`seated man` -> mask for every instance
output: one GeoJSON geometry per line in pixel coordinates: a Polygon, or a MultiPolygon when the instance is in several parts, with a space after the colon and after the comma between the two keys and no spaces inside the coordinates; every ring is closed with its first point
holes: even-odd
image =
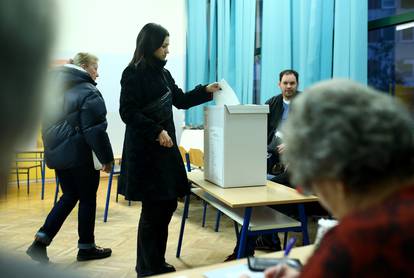
{"type": "Polygon", "coordinates": [[[288,117],[289,109],[290,104],[294,97],[300,93],[297,90],[299,80],[299,76],[296,71],[288,69],[283,71],[279,74],[279,81],[278,85],[282,92],[266,101],[269,106],[269,112],[267,126],[268,126],[267,143],[268,144],[267,149],[268,153],[267,166],[268,179],[272,180],[272,181],[286,185],[290,185],[285,165],[281,164],[280,155],[283,153],[285,146],[282,142],[283,135],[281,131],[281,127],[288,117]]]}

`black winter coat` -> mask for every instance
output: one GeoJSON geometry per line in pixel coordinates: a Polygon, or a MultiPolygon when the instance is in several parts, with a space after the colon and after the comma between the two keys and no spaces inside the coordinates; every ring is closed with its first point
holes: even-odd
{"type": "MultiPolygon", "coordinates": [[[[267,142],[268,146],[270,144],[279,125],[281,121],[283,113],[283,96],[284,95],[280,94],[275,96],[273,96],[264,103],[269,105],[269,111],[267,123],[267,142]]],[[[295,97],[302,92],[298,91],[297,90],[295,97]]]]}
{"type": "Polygon", "coordinates": [[[59,68],[52,73],[54,77],[64,89],[63,94],[59,94],[54,103],[55,107],[49,107],[47,111],[58,111],[48,116],[43,123],[42,135],[45,149],[45,160],[49,168],[62,170],[81,166],[87,164],[91,165],[93,149],[99,161],[103,164],[113,161],[113,154],[109,138],[106,132],[107,125],[106,116],[106,109],[103,97],[95,86],[96,84],[92,79],[89,74],[77,69],[64,66],[59,68]]]}
{"type": "Polygon", "coordinates": [[[190,189],[185,169],[177,144],[171,106],[169,105],[169,115],[165,121],[159,123],[153,116],[144,113],[147,106],[160,99],[170,89],[171,93],[170,100],[177,109],[187,109],[191,107],[212,100],[212,94],[206,92],[205,86],[198,86],[192,91],[185,93],[177,86],[169,71],[163,68],[165,62],[156,60],[150,64],[143,60],[136,65],[130,65],[124,70],[121,81],[120,114],[122,119],[126,124],[126,129],[123,149],[121,173],[119,179],[120,187],[125,189],[126,199],[139,201],[148,200],[167,200],[188,194],[190,189]],[[161,147],[157,139],[162,130],[166,130],[174,143],[172,148],[161,147]]]}

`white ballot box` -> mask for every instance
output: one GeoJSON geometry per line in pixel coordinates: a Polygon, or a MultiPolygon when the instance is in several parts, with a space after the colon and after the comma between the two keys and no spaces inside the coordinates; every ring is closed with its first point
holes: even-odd
{"type": "Polygon", "coordinates": [[[223,106],[209,106],[204,109],[205,124],[204,137],[204,169],[205,179],[222,187],[239,187],[265,185],[266,181],[267,136],[267,115],[269,111],[268,105],[225,105],[223,106]]]}

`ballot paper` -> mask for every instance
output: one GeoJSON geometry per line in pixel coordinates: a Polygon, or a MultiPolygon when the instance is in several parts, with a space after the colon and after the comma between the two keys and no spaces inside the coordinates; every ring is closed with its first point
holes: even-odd
{"type": "Polygon", "coordinates": [[[234,91],[224,78],[219,83],[221,90],[220,90],[213,94],[213,98],[217,106],[232,105],[238,105],[241,103],[240,102],[234,91]]]}
{"type": "Polygon", "coordinates": [[[247,265],[248,264],[238,264],[240,265],[226,266],[213,270],[203,273],[203,277],[204,276],[208,278],[238,278],[244,275],[245,276],[252,278],[264,278],[264,273],[262,272],[254,272],[250,271],[247,265]]]}
{"type": "Polygon", "coordinates": [[[101,170],[103,167],[102,163],[99,160],[96,155],[94,151],[92,151],[92,153],[94,165],[95,170],[101,170]]]}

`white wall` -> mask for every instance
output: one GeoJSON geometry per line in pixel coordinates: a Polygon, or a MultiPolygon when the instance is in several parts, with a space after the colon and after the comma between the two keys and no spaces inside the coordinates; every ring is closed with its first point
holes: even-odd
{"type": "MultiPolygon", "coordinates": [[[[124,125],[119,116],[118,111],[119,107],[120,81],[122,72],[131,59],[134,51],[136,38],[141,28],[147,23],[152,22],[160,24],[170,32],[170,52],[166,68],[170,70],[178,86],[183,87],[184,83],[185,59],[185,0],[64,0],[56,0],[59,6],[59,18],[58,35],[53,58],[58,59],[70,59],[78,52],[90,52],[99,57],[99,71],[100,76],[97,80],[99,89],[104,97],[108,112],[108,131],[115,155],[121,155],[124,133],[124,125]]],[[[177,136],[180,136],[184,118],[184,112],[174,114],[177,130],[177,136]]]]}

